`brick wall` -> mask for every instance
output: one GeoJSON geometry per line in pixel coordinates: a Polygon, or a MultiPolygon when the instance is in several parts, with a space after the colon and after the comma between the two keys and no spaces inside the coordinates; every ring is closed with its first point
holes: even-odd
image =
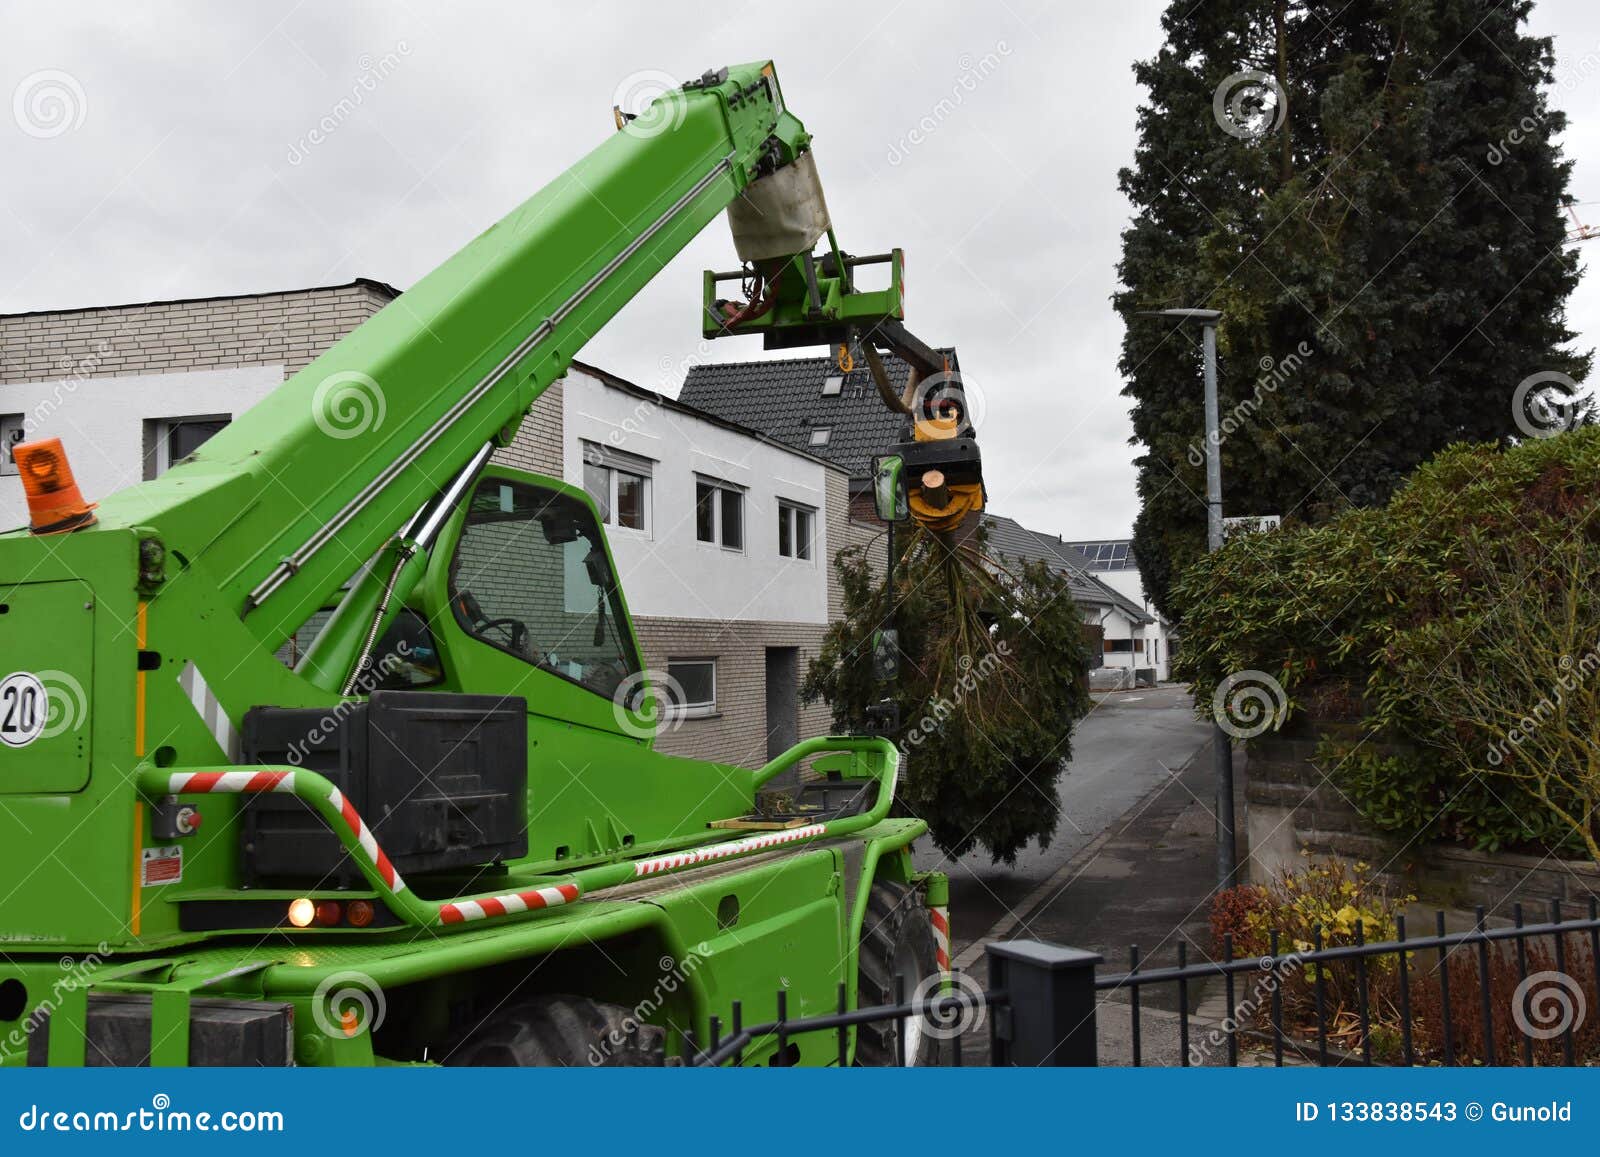
{"type": "Polygon", "coordinates": [[[169,302],[34,314],[0,316],[0,382],[42,381],[66,375],[89,377],[166,373],[251,365],[284,365],[288,375],[296,372],[392,300],[389,291],[375,283],[359,282],[351,285],[264,295],[169,302]]]}
{"type": "Polygon", "coordinates": [[[495,452],[493,461],[512,467],[561,479],[564,468],[563,429],[563,401],[564,379],[557,379],[536,399],[512,444],[495,452]]]}
{"type": "Polygon", "coordinates": [[[877,573],[882,574],[884,525],[875,521],[869,495],[863,508],[859,497],[853,499],[849,492],[849,479],[836,472],[830,472],[828,476],[826,502],[827,537],[829,546],[828,571],[828,612],[830,620],[837,620],[843,614],[843,594],[834,563],[840,551],[852,547],[864,548],[877,573]]]}
{"type": "MultiPolygon", "coordinates": [[[[803,681],[808,665],[818,652],[825,629],[819,626],[765,622],[643,618],[635,622],[647,668],[665,670],[670,659],[717,659],[717,714],[713,717],[684,719],[657,737],[656,748],[665,753],[758,768],[767,761],[766,704],[766,647],[798,647],[798,676],[803,681]]],[[[802,739],[829,733],[833,727],[826,703],[801,704],[798,713],[799,735],[802,739]]]]}

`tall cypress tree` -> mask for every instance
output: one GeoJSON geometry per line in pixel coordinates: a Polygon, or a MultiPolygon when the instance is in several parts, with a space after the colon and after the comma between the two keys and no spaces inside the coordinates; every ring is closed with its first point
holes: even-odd
{"type": "Polygon", "coordinates": [[[1453,441],[1507,440],[1519,434],[1512,403],[1518,383],[1538,371],[1558,371],[1582,381],[1591,359],[1569,351],[1563,308],[1579,273],[1565,242],[1568,170],[1555,139],[1566,122],[1545,95],[1554,78],[1552,45],[1523,31],[1532,0],[1497,5],[1491,0],[1221,0],[1198,6],[1182,0],[1162,17],[1167,41],[1157,56],[1134,67],[1150,98],[1140,114],[1136,160],[1119,181],[1139,213],[1124,234],[1117,309],[1128,319],[1120,367],[1132,400],[1141,503],[1134,544],[1149,593],[1161,608],[1176,572],[1204,550],[1204,438],[1197,332],[1133,315],[1138,310],[1191,306],[1219,309],[1225,511],[1317,522],[1346,507],[1381,504],[1416,465],[1453,441]]]}

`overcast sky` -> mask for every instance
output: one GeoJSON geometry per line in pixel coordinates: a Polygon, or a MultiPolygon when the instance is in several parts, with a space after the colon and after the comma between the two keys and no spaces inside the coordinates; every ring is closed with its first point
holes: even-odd
{"type": "MultiPolygon", "coordinates": [[[[1127,536],[1136,508],[1129,421],[1115,366],[1121,325],[1110,310],[1120,232],[1130,214],[1114,175],[1131,157],[1138,90],[1129,65],[1158,49],[1160,2],[1085,3],[1076,0],[728,5],[719,20],[691,3],[613,4],[45,4],[5,0],[0,82],[13,99],[12,121],[0,120],[0,312],[287,289],[370,277],[407,287],[606,137],[614,102],[726,63],[773,58],[790,105],[810,129],[840,243],[858,253],[900,246],[908,252],[908,324],[930,343],[958,345],[970,391],[980,391],[990,507],[1036,529],[1076,538],[1127,536]],[[310,132],[354,95],[360,103],[317,143],[310,132]]],[[[698,339],[699,271],[732,261],[726,228],[711,225],[581,356],[643,385],[675,394],[698,339]]],[[[1554,36],[1566,76],[1554,99],[1574,120],[1565,137],[1578,199],[1600,201],[1600,7],[1591,0],[1540,0],[1533,28],[1554,36]]],[[[1569,305],[1582,348],[1597,344],[1600,289],[1589,275],[1569,305]]],[[[716,343],[710,360],[762,357],[755,340],[716,343]]]]}

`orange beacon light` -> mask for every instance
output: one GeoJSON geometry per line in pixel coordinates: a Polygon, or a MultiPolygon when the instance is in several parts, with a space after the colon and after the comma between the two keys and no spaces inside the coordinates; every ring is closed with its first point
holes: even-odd
{"type": "Polygon", "coordinates": [[[84,502],[59,438],[51,438],[14,445],[13,458],[22,482],[30,516],[30,531],[37,535],[63,533],[93,524],[97,519],[92,512],[96,504],[84,502]]]}

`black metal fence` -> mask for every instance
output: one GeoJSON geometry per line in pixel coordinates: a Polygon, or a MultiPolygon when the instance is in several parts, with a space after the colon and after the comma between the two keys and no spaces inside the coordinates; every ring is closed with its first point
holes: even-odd
{"type": "Polygon", "coordinates": [[[898,979],[895,1003],[851,1010],[842,984],[836,1013],[791,1019],[784,992],[777,993],[776,1019],[746,1026],[736,1001],[729,1026],[713,1018],[706,1048],[692,1047],[694,1065],[739,1065],[755,1043],[777,1042],[770,1064],[790,1063],[794,1038],[831,1032],[838,1064],[847,1063],[851,1027],[894,1022],[905,1059],[910,1019],[919,1017],[940,1041],[940,1063],[962,1065],[974,1048],[962,1042],[980,1009],[988,1013],[987,1052],[977,1063],[1025,1066],[1093,1066],[1102,1062],[1147,1065],[1148,1020],[1159,1019],[1166,1052],[1176,1038],[1176,1064],[1239,1065],[1243,1045],[1253,1063],[1341,1065],[1579,1064],[1600,1052],[1600,913],[1591,898],[1585,918],[1567,919],[1554,901],[1547,920],[1530,924],[1517,904],[1511,926],[1490,927],[1481,908],[1473,928],[1449,934],[1438,912],[1433,935],[1410,937],[1403,917],[1396,920],[1394,939],[1367,943],[1359,919],[1345,943],[1325,943],[1322,928],[1314,929],[1309,945],[1280,953],[1279,933],[1272,933],[1267,955],[1237,959],[1226,937],[1218,959],[1190,962],[1186,942],[1178,941],[1174,966],[1152,967],[1131,947],[1127,971],[1105,975],[1100,954],[1034,941],[993,942],[986,946],[988,986],[967,979],[925,999],[907,999],[905,978],[898,979]],[[1210,994],[1211,1017],[1198,1015],[1195,988],[1221,982],[1221,1004],[1210,994]],[[1108,1042],[1099,1014],[1114,1011],[1127,1025],[1108,1042]],[[1148,1007],[1157,993],[1176,1009],[1148,1007]]]}
{"type": "Polygon", "coordinates": [[[907,978],[897,976],[895,1003],[849,1010],[846,985],[839,984],[837,1012],[795,1019],[787,1016],[787,994],[780,989],[776,995],[776,1020],[744,1025],[740,1001],[731,1004],[731,1023],[725,1027],[717,1016],[710,1019],[710,1039],[704,1051],[691,1044],[692,1063],[701,1066],[739,1065],[754,1042],[776,1042],[770,1064],[791,1064],[790,1040],[798,1036],[832,1033],[837,1065],[849,1064],[849,1032],[852,1027],[893,1022],[899,1035],[896,1055],[903,1064],[908,1057],[909,1021],[919,1017],[939,1041],[939,1063],[960,1067],[970,1046],[962,1044],[980,1011],[989,1014],[988,1063],[1027,1066],[1095,1063],[1062,1049],[1062,1036],[1070,1029],[1069,1018],[1087,1002],[1092,1045],[1093,1008],[1092,965],[1102,959],[1096,954],[1036,941],[1011,941],[986,944],[990,985],[985,989],[955,973],[950,991],[922,999],[907,998],[907,978]]]}
{"type": "MultiPolygon", "coordinates": [[[[1551,901],[1548,921],[1529,924],[1519,903],[1510,926],[1490,927],[1480,906],[1472,929],[1447,934],[1444,912],[1436,912],[1433,936],[1409,937],[1404,916],[1396,917],[1394,940],[1366,943],[1361,920],[1353,922],[1353,942],[1325,947],[1322,928],[1314,929],[1310,950],[1280,954],[1279,933],[1272,932],[1267,956],[1235,960],[1230,936],[1223,941],[1222,959],[1189,964],[1186,945],[1179,941],[1176,967],[1148,969],[1132,947],[1128,972],[1095,977],[1096,992],[1128,993],[1131,1030],[1130,1064],[1143,1064],[1141,992],[1152,985],[1172,984],[1176,992],[1179,1065],[1198,1060],[1192,1035],[1190,985],[1219,978],[1224,984],[1223,1019],[1207,1028],[1207,1044],[1223,1050],[1215,1063],[1238,1064],[1240,1039],[1270,1047],[1273,1065],[1284,1065],[1286,1051],[1301,1061],[1319,1064],[1529,1064],[1558,1049],[1562,1064],[1575,1065],[1591,999],[1600,1010],[1600,914],[1592,897],[1585,918],[1565,919],[1559,902],[1551,901]],[[1291,1025],[1284,1004],[1291,984],[1310,1002],[1309,1018],[1291,1025]],[[1333,990],[1338,983],[1343,1047],[1332,1046],[1333,990]],[[1237,980],[1253,973],[1255,989],[1241,1002],[1237,980]],[[1530,968],[1532,953],[1552,968],[1530,968]],[[1419,1028],[1426,1030],[1427,1048],[1420,1047],[1419,1028]],[[1426,1003],[1427,1015],[1419,1018],[1419,1003],[1426,1003]]],[[[1203,1061],[1214,1061],[1209,1052],[1198,1050],[1203,1061]]]]}

